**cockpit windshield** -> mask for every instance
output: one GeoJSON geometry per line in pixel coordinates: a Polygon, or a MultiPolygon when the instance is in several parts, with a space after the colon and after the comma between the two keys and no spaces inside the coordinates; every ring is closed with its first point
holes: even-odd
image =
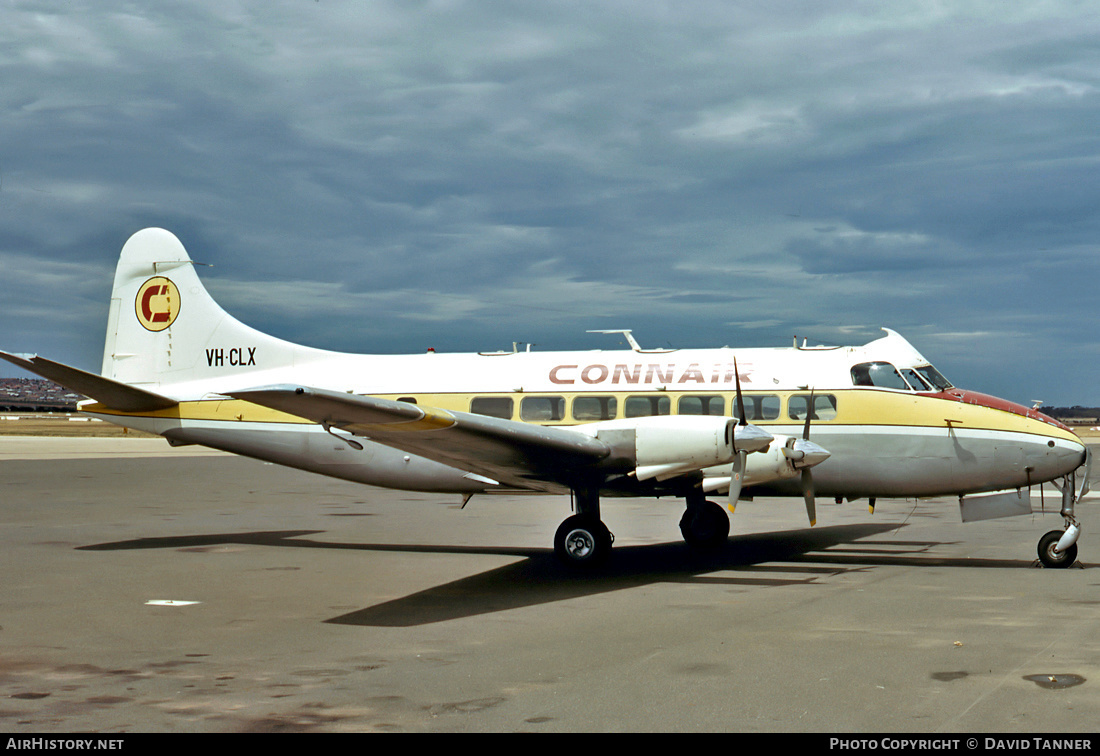
{"type": "Polygon", "coordinates": [[[854,365],[851,369],[853,385],[916,391],[942,391],[953,387],[932,365],[913,368],[904,368],[900,371],[889,362],[877,361],[854,365]]]}

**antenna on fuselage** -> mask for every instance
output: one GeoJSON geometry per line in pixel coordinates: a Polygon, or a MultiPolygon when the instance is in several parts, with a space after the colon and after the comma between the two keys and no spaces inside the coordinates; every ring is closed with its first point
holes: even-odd
{"type": "Polygon", "coordinates": [[[629,344],[632,350],[641,353],[663,353],[677,351],[675,348],[669,348],[643,349],[633,336],[631,329],[610,329],[606,330],[588,330],[587,333],[610,334],[619,334],[623,335],[629,344]]]}

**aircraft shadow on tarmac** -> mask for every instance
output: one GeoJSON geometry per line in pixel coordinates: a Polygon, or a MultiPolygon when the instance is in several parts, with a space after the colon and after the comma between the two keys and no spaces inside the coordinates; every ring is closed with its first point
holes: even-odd
{"type": "Polygon", "coordinates": [[[929,552],[938,542],[896,540],[853,543],[860,539],[898,529],[898,524],[863,524],[734,536],[722,548],[701,554],[681,542],[616,546],[608,564],[596,571],[582,574],[562,566],[548,548],[475,547],[327,542],[306,537],[325,532],[316,530],[274,531],[147,538],[78,547],[87,551],[201,547],[233,543],[259,546],[446,554],[519,556],[522,560],[327,620],[335,624],[389,627],[417,626],[660,583],[681,583],[768,587],[814,583],[821,577],[880,566],[1018,568],[1029,567],[1034,563],[1016,560],[942,558],[929,552]]]}

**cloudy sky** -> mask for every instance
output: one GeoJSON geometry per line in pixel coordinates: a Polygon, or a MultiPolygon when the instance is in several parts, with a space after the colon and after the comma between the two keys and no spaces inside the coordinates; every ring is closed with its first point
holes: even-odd
{"type": "Polygon", "coordinates": [[[39,354],[98,371],[114,264],[127,236],[146,226],[164,226],[179,236],[222,306],[256,328],[314,346],[358,352],[457,351],[509,348],[517,340],[544,349],[616,347],[616,337],[585,334],[587,329],[632,328],[643,346],[785,346],[795,334],[816,343],[865,343],[886,326],[901,332],[955,384],[1025,402],[1100,404],[1094,379],[1100,362],[1100,15],[1092,2],[598,2],[230,0],[148,3],[113,0],[9,0],[0,17],[0,349],[39,354]]]}

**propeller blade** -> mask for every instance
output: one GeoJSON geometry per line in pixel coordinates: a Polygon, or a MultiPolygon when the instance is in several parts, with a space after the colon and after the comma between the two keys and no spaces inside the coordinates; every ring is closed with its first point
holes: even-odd
{"type": "MultiPolygon", "coordinates": [[[[807,514],[811,527],[816,526],[816,510],[814,486],[810,467],[804,467],[801,472],[801,486],[807,514]]],[[[803,432],[803,441],[809,442],[811,421],[814,407],[814,391],[811,389],[807,405],[806,417],[803,432]]]]}
{"type": "Polygon", "coordinates": [[[804,497],[807,514],[811,527],[816,526],[816,514],[815,495],[812,477],[812,474],[809,468],[804,468],[801,473],[802,492],[804,497]]]}
{"type": "Polygon", "coordinates": [[[869,497],[869,513],[873,515],[875,510],[876,500],[874,497],[869,497]]]}
{"type": "Polygon", "coordinates": [[[814,393],[812,388],[809,397],[807,410],[803,434],[803,440],[809,440],[811,420],[813,412],[814,402],[813,403],[814,393]]]}
{"type": "Polygon", "coordinates": [[[734,431],[734,444],[735,454],[732,466],[729,493],[729,510],[734,513],[743,485],[748,452],[765,451],[774,439],[771,434],[756,426],[748,423],[736,358],[734,358],[734,365],[737,413],[739,418],[734,431]]]}
{"type": "Polygon", "coordinates": [[[728,507],[731,512],[735,512],[736,506],[742,487],[745,467],[747,455],[747,451],[742,450],[736,453],[733,462],[728,496],[729,498],[728,507]]]}
{"type": "Polygon", "coordinates": [[[745,411],[742,391],[740,383],[737,362],[735,356],[734,360],[735,374],[736,404],[739,417],[739,425],[747,425],[747,419],[745,411]]]}

